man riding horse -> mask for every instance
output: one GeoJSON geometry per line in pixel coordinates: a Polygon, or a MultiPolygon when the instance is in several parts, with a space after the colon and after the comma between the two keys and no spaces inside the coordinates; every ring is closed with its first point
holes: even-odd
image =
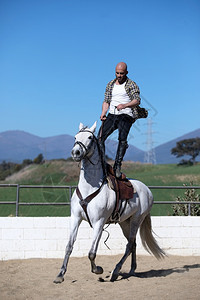
{"type": "Polygon", "coordinates": [[[105,96],[104,101],[102,107],[102,112],[100,118],[102,122],[102,125],[99,131],[98,137],[100,146],[104,159],[104,167],[103,165],[105,176],[107,173],[106,169],[105,154],[105,140],[118,128],[118,147],[117,151],[114,165],[113,169],[117,178],[121,178],[121,166],[123,158],[128,147],[127,140],[128,135],[131,127],[138,117],[138,106],[140,103],[140,92],[139,88],[135,82],[131,80],[127,77],[128,72],[126,63],[121,62],[117,64],[115,71],[116,78],[108,83],[106,87],[105,96]],[[109,110],[109,114],[106,116],[108,110],[109,110]]]}

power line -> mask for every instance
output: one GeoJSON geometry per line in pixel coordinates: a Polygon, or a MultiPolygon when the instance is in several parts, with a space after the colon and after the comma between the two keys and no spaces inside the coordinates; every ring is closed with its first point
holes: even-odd
{"type": "Polygon", "coordinates": [[[149,163],[156,164],[156,158],[155,149],[153,147],[154,143],[153,140],[153,136],[152,125],[153,123],[151,118],[148,118],[147,121],[147,142],[146,140],[147,149],[144,156],[144,161],[145,163],[149,163]]]}

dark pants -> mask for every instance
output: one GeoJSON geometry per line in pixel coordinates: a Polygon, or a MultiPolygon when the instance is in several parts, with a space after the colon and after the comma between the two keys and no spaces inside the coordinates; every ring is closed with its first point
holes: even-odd
{"type": "Polygon", "coordinates": [[[102,129],[100,128],[98,135],[98,140],[99,138],[100,142],[104,143],[107,138],[117,129],[118,129],[118,140],[126,142],[131,127],[134,121],[131,117],[125,114],[117,115],[112,114],[108,114],[107,118],[106,119],[103,123],[102,125],[102,129]]]}
{"type": "Polygon", "coordinates": [[[102,164],[104,172],[104,173],[107,177],[107,170],[105,156],[105,141],[108,137],[110,135],[117,129],[118,129],[118,141],[119,139],[118,147],[113,168],[115,172],[116,177],[120,178],[121,174],[121,164],[127,148],[128,148],[127,139],[130,129],[134,121],[131,117],[125,114],[119,115],[108,114],[107,118],[106,119],[102,124],[102,126],[99,131],[98,136],[99,144],[101,152],[102,160],[102,164]]]}

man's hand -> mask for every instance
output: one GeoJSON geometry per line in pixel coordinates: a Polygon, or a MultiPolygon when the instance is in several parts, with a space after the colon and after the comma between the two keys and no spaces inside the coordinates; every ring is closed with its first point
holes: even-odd
{"type": "Polygon", "coordinates": [[[140,103],[137,99],[133,99],[133,100],[125,104],[120,104],[116,107],[118,111],[119,111],[126,108],[132,108],[140,104],[140,103]]]}
{"type": "Polygon", "coordinates": [[[118,111],[122,110],[122,109],[126,108],[125,104],[120,104],[116,107],[118,111]]]}
{"type": "Polygon", "coordinates": [[[102,121],[105,121],[106,119],[106,115],[104,114],[103,113],[100,117],[101,122],[102,121]]]}

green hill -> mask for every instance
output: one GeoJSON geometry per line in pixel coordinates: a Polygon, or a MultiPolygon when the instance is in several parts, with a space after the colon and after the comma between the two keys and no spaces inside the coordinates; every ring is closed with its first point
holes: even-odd
{"type": "MultiPolygon", "coordinates": [[[[155,165],[129,162],[124,161],[122,170],[129,178],[133,178],[141,181],[150,186],[178,186],[189,185],[191,184],[200,186],[200,164],[192,166],[178,166],[173,164],[167,165],[155,165]]],[[[55,186],[60,185],[69,186],[73,186],[77,185],[80,171],[80,164],[72,161],[60,160],[51,160],[40,165],[32,164],[6,178],[6,180],[0,183],[32,185],[48,185],[55,186]]],[[[27,203],[36,202],[45,202],[52,203],[69,202],[69,195],[67,189],[49,189],[41,188],[39,189],[28,188],[24,189],[20,189],[20,203],[29,202],[27,203]]],[[[64,209],[60,205],[55,206],[51,205],[45,206],[34,206],[20,206],[19,215],[26,216],[51,216],[56,215],[61,216],[70,215],[69,206],[64,209]]],[[[155,201],[169,201],[176,200],[176,196],[183,196],[184,192],[183,190],[154,190],[153,191],[155,201]]],[[[5,188],[1,187],[0,192],[0,201],[15,201],[16,197],[16,188],[5,188]]],[[[170,215],[172,211],[171,205],[159,205],[155,204],[152,211],[152,215],[170,215]]],[[[10,205],[1,205],[1,216],[11,215],[15,215],[15,205],[8,204],[10,205]]]]}
{"type": "MultiPolygon", "coordinates": [[[[174,164],[153,165],[149,164],[136,163],[128,161],[123,162],[122,170],[128,177],[140,180],[147,185],[180,185],[187,184],[189,185],[191,181],[196,185],[200,185],[200,163],[193,166],[178,166],[174,164]]],[[[35,164],[32,164],[8,177],[7,177],[5,181],[0,182],[1,183],[35,184],[41,184],[39,185],[48,184],[56,184],[76,185],[78,181],[80,169],[80,164],[72,161],[60,160],[51,160],[39,165],[35,164]]],[[[114,164],[110,160],[109,163],[114,164]]]]}

